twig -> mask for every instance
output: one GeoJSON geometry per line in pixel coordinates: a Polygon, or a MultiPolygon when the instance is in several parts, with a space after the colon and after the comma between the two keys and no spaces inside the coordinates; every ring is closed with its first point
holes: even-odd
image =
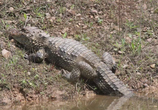
{"type": "Polygon", "coordinates": [[[24,27],[26,27],[27,22],[28,24],[29,18],[27,15],[25,22],[24,27]]]}

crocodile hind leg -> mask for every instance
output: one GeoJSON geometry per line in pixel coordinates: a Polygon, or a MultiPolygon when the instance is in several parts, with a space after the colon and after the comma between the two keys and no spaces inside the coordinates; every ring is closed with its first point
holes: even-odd
{"type": "Polygon", "coordinates": [[[44,60],[46,56],[45,52],[43,48],[39,49],[36,53],[28,54],[30,55],[25,54],[24,58],[32,62],[39,63],[40,63],[44,60]]]}
{"type": "Polygon", "coordinates": [[[113,57],[107,52],[105,52],[102,57],[103,61],[113,73],[115,73],[117,66],[113,57]]]}
{"type": "Polygon", "coordinates": [[[97,74],[93,68],[87,63],[83,61],[79,61],[81,62],[77,63],[77,65],[73,68],[71,72],[65,71],[67,70],[62,70],[63,76],[64,77],[69,81],[73,82],[78,80],[80,76],[80,75],[88,79],[92,79],[97,76],[97,74]]]}
{"type": "Polygon", "coordinates": [[[62,69],[62,77],[63,77],[69,81],[71,82],[75,82],[79,79],[80,75],[80,71],[79,68],[73,68],[71,72],[70,72],[66,70],[62,69]]]}
{"type": "Polygon", "coordinates": [[[87,63],[83,61],[80,61],[78,64],[79,70],[80,68],[81,74],[82,76],[88,79],[92,79],[98,76],[97,75],[97,74],[94,68],[92,67],[90,67],[92,66],[87,63]]]}

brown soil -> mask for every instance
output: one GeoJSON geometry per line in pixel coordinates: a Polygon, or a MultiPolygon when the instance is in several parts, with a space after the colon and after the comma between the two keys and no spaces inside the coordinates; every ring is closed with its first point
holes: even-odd
{"type": "Polygon", "coordinates": [[[99,56],[102,56],[103,52],[107,51],[112,54],[118,64],[118,68],[115,74],[126,84],[132,89],[137,92],[142,92],[146,94],[153,94],[157,96],[158,78],[158,30],[158,0],[147,0],[145,1],[141,0],[137,1],[131,0],[112,1],[106,0],[55,0],[35,0],[37,2],[33,2],[34,0],[2,0],[0,3],[0,50],[6,49],[10,51],[13,57],[6,59],[0,53],[0,104],[4,105],[8,103],[22,103],[26,101],[32,101],[37,102],[41,100],[50,100],[74,98],[79,95],[84,96],[89,94],[87,88],[92,88],[85,84],[84,84],[82,80],[76,88],[75,84],[71,84],[62,78],[60,74],[60,70],[53,65],[44,63],[40,64],[33,63],[29,64],[23,57],[26,52],[23,48],[16,47],[13,40],[9,40],[5,33],[10,27],[22,28],[25,24],[38,27],[44,30],[54,36],[60,36],[70,38],[77,40],[85,45],[99,56]]]}

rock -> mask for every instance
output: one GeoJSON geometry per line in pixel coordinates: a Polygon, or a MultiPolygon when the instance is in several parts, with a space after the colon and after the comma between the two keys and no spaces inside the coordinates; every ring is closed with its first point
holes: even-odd
{"type": "Polygon", "coordinates": [[[47,0],[47,2],[51,2],[51,0],[47,0]]]}
{"type": "Polygon", "coordinates": [[[46,18],[49,19],[51,18],[51,15],[48,13],[46,13],[46,18]]]}
{"type": "Polygon", "coordinates": [[[27,73],[30,77],[31,73],[31,72],[27,72],[27,73]]]}
{"type": "Polygon", "coordinates": [[[9,40],[13,43],[16,41],[13,39],[9,40]]]}
{"type": "Polygon", "coordinates": [[[148,38],[147,41],[150,42],[154,39],[152,38],[148,38]]]}
{"type": "Polygon", "coordinates": [[[143,83],[144,87],[148,87],[149,85],[145,83],[144,85],[143,83]]]}
{"type": "Polygon", "coordinates": [[[155,64],[150,65],[151,68],[154,69],[155,68],[155,64]]]}
{"type": "Polygon", "coordinates": [[[2,56],[6,58],[6,59],[11,58],[12,54],[11,56],[11,52],[5,49],[3,49],[2,52],[2,56]]]}
{"type": "Polygon", "coordinates": [[[76,13],[76,17],[80,17],[81,15],[79,12],[77,15],[76,13]]]}
{"type": "Polygon", "coordinates": [[[141,75],[141,73],[140,72],[136,72],[137,75],[141,75]]]}
{"type": "Polygon", "coordinates": [[[9,9],[10,12],[13,12],[14,10],[13,6],[12,8],[11,6],[9,9]]]}

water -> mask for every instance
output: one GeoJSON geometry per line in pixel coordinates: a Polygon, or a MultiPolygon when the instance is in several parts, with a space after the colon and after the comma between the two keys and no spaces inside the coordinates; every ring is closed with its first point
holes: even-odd
{"type": "Polygon", "coordinates": [[[129,98],[123,97],[105,96],[100,96],[98,95],[94,97],[89,99],[86,98],[78,100],[60,101],[56,101],[52,102],[37,104],[30,105],[26,105],[20,106],[22,105],[6,106],[2,106],[1,105],[0,110],[158,110],[158,100],[157,100],[153,98],[144,98],[146,97],[141,98],[135,97],[129,98]]]}

